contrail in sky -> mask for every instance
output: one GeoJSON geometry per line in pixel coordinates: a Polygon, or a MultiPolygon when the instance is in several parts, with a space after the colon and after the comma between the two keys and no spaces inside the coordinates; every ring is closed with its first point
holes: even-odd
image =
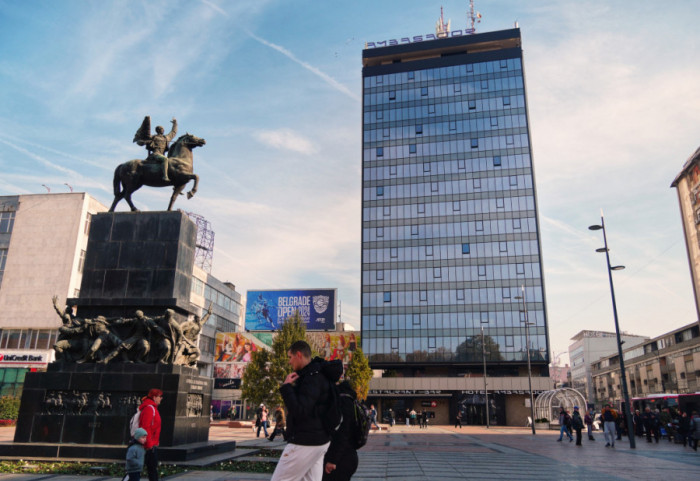
{"type": "Polygon", "coordinates": [[[335,89],[355,100],[360,102],[360,97],[345,86],[317,68],[297,58],[294,54],[283,47],[272,43],[261,38],[250,32],[247,32],[249,36],[260,43],[280,52],[291,60],[297,63],[306,69],[310,71],[319,77],[335,89]]]}

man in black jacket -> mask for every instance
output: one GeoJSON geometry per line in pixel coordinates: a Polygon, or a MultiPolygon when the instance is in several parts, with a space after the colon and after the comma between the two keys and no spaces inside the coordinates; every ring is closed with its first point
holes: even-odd
{"type": "Polygon", "coordinates": [[[286,377],[280,389],[288,414],[287,421],[287,438],[288,444],[285,448],[270,481],[293,481],[297,480],[314,481],[321,481],[323,470],[323,457],[330,444],[330,433],[324,425],[323,419],[328,411],[329,401],[330,383],[338,380],[342,374],[342,362],[326,362],[320,358],[311,359],[311,348],[305,341],[296,341],[288,351],[288,358],[293,371],[286,377]]]}

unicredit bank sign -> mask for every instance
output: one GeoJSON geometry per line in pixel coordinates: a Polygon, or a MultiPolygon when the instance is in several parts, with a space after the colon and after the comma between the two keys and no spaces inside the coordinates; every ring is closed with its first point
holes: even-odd
{"type": "Polygon", "coordinates": [[[10,350],[0,350],[0,367],[44,367],[53,359],[50,359],[52,351],[32,351],[10,350]]]}

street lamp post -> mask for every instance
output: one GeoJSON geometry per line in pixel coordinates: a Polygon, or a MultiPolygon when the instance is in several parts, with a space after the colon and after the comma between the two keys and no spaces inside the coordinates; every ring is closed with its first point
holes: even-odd
{"type": "Polygon", "coordinates": [[[522,299],[523,309],[525,320],[524,320],[526,328],[526,347],[527,355],[528,377],[529,390],[531,405],[531,421],[532,434],[536,435],[534,411],[534,395],[533,397],[531,378],[532,380],[531,367],[530,347],[529,328],[529,321],[525,298],[525,292],[524,285],[521,285],[522,296],[516,296],[516,299],[522,299]]]}
{"type": "Polygon", "coordinates": [[[484,380],[485,406],[486,406],[486,424],[487,430],[490,426],[489,407],[489,403],[487,385],[486,357],[485,342],[484,331],[484,327],[482,325],[481,330],[482,352],[483,367],[484,375],[483,374],[484,380]]]}
{"type": "Polygon", "coordinates": [[[633,431],[633,426],[628,388],[622,346],[613,284],[612,271],[624,269],[624,266],[611,266],[604,222],[604,217],[601,210],[601,224],[588,226],[590,230],[602,230],[604,239],[604,247],[595,250],[598,252],[605,252],[607,264],[615,326],[621,374],[621,380],[622,388],[625,404],[623,411],[626,421],[630,446],[631,450],[636,448],[635,437],[633,431]]]}

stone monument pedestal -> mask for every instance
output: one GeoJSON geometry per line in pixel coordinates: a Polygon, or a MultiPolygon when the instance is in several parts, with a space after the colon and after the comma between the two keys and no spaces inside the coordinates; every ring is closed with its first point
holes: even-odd
{"type": "Polygon", "coordinates": [[[15,434],[14,443],[0,446],[0,455],[40,458],[63,458],[122,459],[129,439],[129,423],[142,399],[152,387],[165,392],[159,410],[162,420],[159,456],[164,461],[183,461],[200,456],[206,456],[235,449],[235,443],[208,443],[209,423],[209,410],[213,379],[198,375],[195,368],[158,364],[67,364],[53,363],[47,372],[27,373],[15,434]]]}

